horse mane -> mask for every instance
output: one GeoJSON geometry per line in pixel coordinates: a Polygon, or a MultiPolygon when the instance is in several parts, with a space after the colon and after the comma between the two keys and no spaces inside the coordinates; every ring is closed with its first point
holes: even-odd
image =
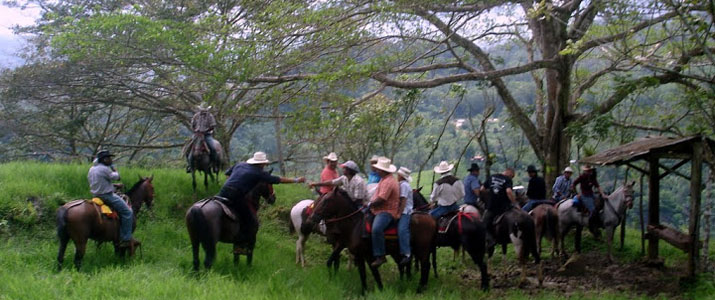
{"type": "Polygon", "coordinates": [[[337,189],[334,189],[335,193],[339,194],[343,199],[347,199],[350,200],[351,198],[348,193],[348,192],[343,189],[339,188],[335,188],[337,189]]]}
{"type": "Polygon", "coordinates": [[[141,186],[147,179],[148,178],[141,178],[138,182],[133,185],[126,193],[128,195],[130,195],[138,190],[141,186]]]}

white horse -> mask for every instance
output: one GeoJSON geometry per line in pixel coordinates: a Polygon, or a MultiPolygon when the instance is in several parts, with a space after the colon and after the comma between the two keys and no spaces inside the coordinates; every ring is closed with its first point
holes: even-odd
{"type": "MultiPolygon", "coordinates": [[[[632,183],[619,187],[610,195],[605,197],[604,209],[599,213],[604,227],[606,231],[608,248],[608,259],[612,262],[612,251],[613,237],[616,227],[620,225],[626,213],[626,209],[632,207],[633,199],[633,185],[635,185],[635,180],[632,183]]],[[[572,226],[576,226],[575,246],[575,250],[580,253],[581,247],[581,232],[584,226],[588,226],[588,215],[581,214],[576,207],[574,207],[573,199],[569,199],[562,202],[558,205],[558,212],[559,220],[561,253],[565,254],[563,239],[572,226]]]]}
{"type": "MultiPolygon", "coordinates": [[[[296,264],[300,263],[302,267],[305,267],[304,247],[310,232],[304,232],[300,229],[304,219],[303,213],[307,207],[313,204],[314,200],[310,199],[306,199],[300,201],[292,208],[290,213],[291,221],[294,231],[298,234],[298,239],[296,242],[296,264]]],[[[319,226],[320,234],[325,235],[325,224],[321,223],[319,226]]]]}

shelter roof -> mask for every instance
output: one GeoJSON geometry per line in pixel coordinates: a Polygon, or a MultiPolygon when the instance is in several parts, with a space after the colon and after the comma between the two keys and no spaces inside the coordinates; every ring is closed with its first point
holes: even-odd
{"type": "Polygon", "coordinates": [[[650,136],[600,152],[594,155],[582,159],[578,162],[595,165],[618,165],[655,155],[661,158],[688,158],[692,156],[692,143],[698,140],[702,139],[706,141],[710,149],[715,149],[715,141],[711,139],[703,137],[699,135],[683,137],[650,136]]]}

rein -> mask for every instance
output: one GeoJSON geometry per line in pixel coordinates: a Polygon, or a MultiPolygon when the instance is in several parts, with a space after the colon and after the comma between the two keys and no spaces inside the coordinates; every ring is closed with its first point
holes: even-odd
{"type": "Polygon", "coordinates": [[[362,207],[349,214],[345,216],[325,220],[325,224],[327,224],[341,221],[349,218],[353,216],[362,211],[363,208],[365,208],[365,206],[362,207]]]}

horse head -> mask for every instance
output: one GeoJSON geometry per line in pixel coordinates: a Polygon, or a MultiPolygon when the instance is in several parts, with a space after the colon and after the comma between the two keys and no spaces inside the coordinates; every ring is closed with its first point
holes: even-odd
{"type": "Polygon", "coordinates": [[[136,213],[138,213],[143,202],[150,211],[153,207],[154,193],[154,188],[152,183],[154,175],[150,177],[144,177],[139,176],[139,181],[130,188],[126,193],[129,197],[131,201],[132,210],[136,213]]]}
{"type": "Polygon", "coordinates": [[[413,189],[413,204],[414,210],[418,211],[427,210],[429,209],[429,204],[425,197],[421,194],[422,187],[420,187],[416,189],[413,189]]]}
{"type": "Polygon", "coordinates": [[[259,206],[259,202],[260,198],[263,198],[267,204],[274,204],[276,199],[274,191],[272,184],[265,182],[261,182],[255,186],[246,196],[249,201],[254,205],[257,210],[259,206]]]}
{"type": "Polygon", "coordinates": [[[324,195],[317,202],[316,206],[312,214],[307,220],[306,224],[316,224],[325,218],[336,217],[350,213],[353,209],[352,205],[352,201],[348,195],[344,190],[335,187],[333,190],[324,195]]]}

